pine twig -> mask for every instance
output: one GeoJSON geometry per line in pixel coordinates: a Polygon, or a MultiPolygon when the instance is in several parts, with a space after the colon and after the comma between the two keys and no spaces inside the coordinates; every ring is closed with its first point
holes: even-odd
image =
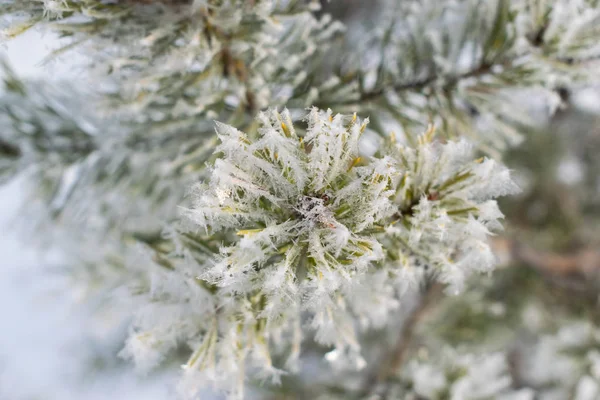
{"type": "Polygon", "coordinates": [[[405,362],[408,353],[414,343],[414,336],[416,328],[423,317],[430,309],[442,291],[443,285],[437,282],[433,283],[428,282],[421,295],[418,302],[402,325],[398,339],[393,349],[387,353],[388,357],[379,363],[380,368],[373,373],[368,379],[365,385],[364,393],[372,395],[377,391],[378,386],[384,383],[397,371],[402,367],[405,362]]]}

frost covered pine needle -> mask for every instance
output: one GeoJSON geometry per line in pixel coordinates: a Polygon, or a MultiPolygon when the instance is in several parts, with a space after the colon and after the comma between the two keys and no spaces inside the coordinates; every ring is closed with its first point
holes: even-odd
{"type": "Polygon", "coordinates": [[[369,122],[354,115],[344,115],[312,108],[305,119],[306,129],[300,132],[287,111],[268,110],[257,115],[258,132],[255,138],[228,125],[217,124],[217,134],[221,142],[215,151],[218,156],[210,168],[210,177],[192,190],[192,206],[184,210],[184,221],[196,231],[208,237],[216,235],[223,238],[219,249],[209,261],[195,269],[197,279],[214,288],[215,304],[220,304],[218,312],[208,311],[206,318],[221,321],[207,326],[188,367],[193,381],[198,382],[196,371],[217,381],[227,374],[224,365],[244,382],[241,366],[250,363],[262,378],[270,376],[276,383],[285,369],[293,370],[302,338],[310,333],[321,344],[334,347],[325,358],[336,365],[361,369],[366,364],[360,353],[357,329],[385,324],[391,312],[397,308],[405,289],[430,273],[457,290],[472,271],[488,271],[493,265],[493,257],[485,238],[498,227],[501,216],[493,198],[516,190],[507,170],[491,160],[473,160],[472,148],[465,142],[437,143],[433,129],[423,135],[416,149],[385,142],[380,152],[372,158],[360,156],[360,139],[369,122]],[[274,367],[271,353],[276,347],[288,353],[288,364],[274,367]],[[238,354],[228,354],[222,346],[240,349],[238,354]],[[303,314],[309,317],[302,329],[303,314]],[[229,357],[227,364],[218,360],[229,357]]]}

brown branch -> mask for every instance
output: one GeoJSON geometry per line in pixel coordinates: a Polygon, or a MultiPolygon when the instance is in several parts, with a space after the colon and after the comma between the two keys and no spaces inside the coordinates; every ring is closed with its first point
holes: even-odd
{"type": "Polygon", "coordinates": [[[521,243],[514,239],[502,238],[498,238],[493,241],[494,251],[508,262],[515,262],[524,264],[546,275],[563,278],[578,278],[581,280],[586,280],[600,277],[600,249],[594,248],[582,248],[577,251],[570,253],[560,253],[538,250],[521,243]]]}
{"type": "Polygon", "coordinates": [[[384,383],[395,373],[402,367],[410,350],[414,343],[414,338],[415,330],[421,320],[438,298],[442,291],[443,285],[439,283],[428,283],[425,289],[421,295],[418,302],[413,309],[410,314],[403,323],[396,344],[392,350],[384,355],[384,359],[379,363],[380,367],[366,381],[364,393],[369,394],[374,394],[380,384],[384,383]]]}

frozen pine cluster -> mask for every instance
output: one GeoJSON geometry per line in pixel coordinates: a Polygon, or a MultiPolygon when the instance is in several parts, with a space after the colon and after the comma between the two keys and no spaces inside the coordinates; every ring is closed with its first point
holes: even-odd
{"type": "Polygon", "coordinates": [[[472,146],[464,140],[444,143],[433,140],[434,129],[432,128],[421,137],[416,148],[400,145],[392,141],[383,148],[397,162],[396,167],[400,173],[394,185],[394,202],[397,206],[397,220],[385,226],[387,247],[391,260],[397,260],[390,269],[390,275],[399,277],[399,285],[411,282],[411,275],[419,276],[422,268],[430,271],[456,293],[460,292],[467,276],[474,271],[484,272],[493,269],[495,258],[487,242],[488,236],[501,228],[499,221],[503,216],[495,202],[495,197],[517,193],[519,187],[511,180],[509,170],[488,157],[475,159],[472,146]]]}
{"type": "MultiPolygon", "coordinates": [[[[228,390],[231,380],[241,383],[231,394],[239,397],[247,374],[279,382],[280,375],[295,371],[303,343],[309,338],[331,348],[325,359],[344,368],[365,368],[358,331],[385,325],[391,312],[398,308],[403,294],[411,287],[415,289],[432,277],[459,289],[473,271],[489,271],[495,263],[486,238],[499,228],[501,215],[493,198],[516,191],[507,169],[489,159],[473,159],[472,149],[465,142],[436,142],[433,128],[420,137],[416,149],[388,143],[383,154],[371,157],[361,156],[361,140],[369,120],[312,108],[303,120],[304,132],[297,130],[288,110],[270,110],[257,116],[258,129],[255,138],[223,123],[215,127],[220,143],[215,150],[217,157],[209,171],[209,178],[191,191],[192,206],[183,210],[184,225],[172,236],[197,235],[195,243],[181,241],[170,257],[179,260],[170,264],[188,283],[171,291],[158,282],[153,291],[167,291],[169,298],[184,296],[188,299],[169,320],[178,327],[198,323],[165,340],[164,319],[149,323],[142,318],[125,352],[141,362],[162,343],[184,339],[196,348],[186,366],[187,382],[198,384],[206,379],[228,390]],[[218,243],[204,243],[206,250],[200,261],[189,254],[193,245],[199,246],[217,235],[218,243]],[[194,318],[188,319],[192,308],[196,308],[194,318]]],[[[153,311],[159,314],[162,304],[153,311]]]]}

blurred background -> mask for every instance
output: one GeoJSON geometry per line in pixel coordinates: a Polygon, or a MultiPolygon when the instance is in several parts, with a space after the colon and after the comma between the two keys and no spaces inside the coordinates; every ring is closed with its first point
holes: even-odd
{"type": "MultiPolygon", "coordinates": [[[[0,400],[80,399],[85,400],[116,399],[123,400],[163,400],[173,398],[173,382],[178,370],[158,372],[149,376],[135,373],[131,365],[117,357],[127,332],[128,313],[112,313],[104,318],[94,313],[98,306],[84,302],[77,288],[60,267],[66,262],[60,250],[48,245],[26,244],[22,224],[28,224],[26,207],[34,207],[25,194],[23,178],[0,186],[0,267],[2,274],[0,281],[0,314],[2,318],[0,340],[0,400]]],[[[78,74],[76,58],[72,63],[43,63],[44,58],[60,42],[55,35],[31,31],[0,48],[0,57],[4,57],[26,79],[41,79],[59,82],[78,74]]]]}

